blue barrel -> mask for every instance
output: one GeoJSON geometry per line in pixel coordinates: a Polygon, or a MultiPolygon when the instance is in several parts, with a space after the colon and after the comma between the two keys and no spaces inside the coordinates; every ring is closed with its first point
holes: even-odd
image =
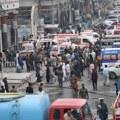
{"type": "Polygon", "coordinates": [[[1,94],[0,97],[0,120],[48,120],[48,118],[50,103],[49,98],[47,94],[35,95],[29,95],[13,97],[7,96],[6,98],[6,96],[1,94]]]}

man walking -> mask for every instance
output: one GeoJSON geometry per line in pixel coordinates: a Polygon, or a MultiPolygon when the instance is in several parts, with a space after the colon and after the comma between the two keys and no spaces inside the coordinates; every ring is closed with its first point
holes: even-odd
{"type": "Polygon", "coordinates": [[[105,79],[103,84],[105,87],[105,85],[109,86],[109,69],[107,65],[105,65],[105,68],[103,70],[103,75],[105,79]]]}
{"type": "Polygon", "coordinates": [[[31,83],[29,83],[27,88],[26,89],[26,93],[29,94],[33,94],[34,93],[33,88],[31,83]]]}
{"type": "Polygon", "coordinates": [[[18,59],[18,63],[22,70],[23,72],[23,65],[24,67],[23,59],[20,53],[19,54],[18,59]]]}
{"type": "Polygon", "coordinates": [[[98,106],[98,110],[97,111],[99,116],[101,120],[107,120],[108,116],[108,110],[107,106],[104,102],[104,98],[100,98],[100,102],[98,106]]]}
{"type": "Polygon", "coordinates": [[[85,87],[85,84],[80,85],[83,87],[81,88],[79,93],[80,97],[85,99],[89,99],[88,91],[85,87]]]}
{"type": "Polygon", "coordinates": [[[93,90],[97,90],[97,81],[98,77],[97,72],[94,68],[92,71],[92,75],[91,78],[93,86],[93,90]]]}
{"type": "Polygon", "coordinates": [[[30,72],[31,68],[30,62],[30,58],[27,54],[26,61],[27,72],[30,72]]]}
{"type": "Polygon", "coordinates": [[[63,73],[62,66],[61,64],[58,68],[57,75],[58,76],[59,88],[61,88],[62,90],[63,84],[63,75],[64,77],[63,73]]]}

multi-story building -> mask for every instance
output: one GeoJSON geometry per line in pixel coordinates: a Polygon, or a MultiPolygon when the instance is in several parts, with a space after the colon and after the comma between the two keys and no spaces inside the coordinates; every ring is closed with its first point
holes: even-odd
{"type": "Polygon", "coordinates": [[[63,25],[67,23],[66,22],[70,24],[74,24],[76,19],[77,20],[81,18],[80,17],[84,12],[84,14],[89,13],[90,13],[91,9],[91,3],[90,1],[92,0],[37,0],[39,1],[31,0],[20,0],[20,6],[18,15],[19,21],[18,19],[18,24],[21,24],[28,23],[28,18],[30,18],[30,14],[31,10],[30,12],[32,6],[34,2],[38,2],[39,13],[40,17],[44,18],[45,25],[46,24],[59,24],[63,25]]]}

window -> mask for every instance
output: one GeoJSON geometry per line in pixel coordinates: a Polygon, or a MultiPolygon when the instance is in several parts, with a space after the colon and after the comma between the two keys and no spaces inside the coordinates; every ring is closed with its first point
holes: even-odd
{"type": "Polygon", "coordinates": [[[83,114],[85,118],[85,120],[91,120],[92,119],[92,115],[89,107],[87,103],[83,106],[82,111],[83,109],[83,114]]]}
{"type": "Polygon", "coordinates": [[[112,60],[117,60],[117,55],[111,55],[110,58],[112,60]]]}
{"type": "Polygon", "coordinates": [[[117,18],[117,16],[110,16],[106,19],[112,19],[117,18]]]}
{"type": "Polygon", "coordinates": [[[89,39],[83,39],[83,43],[89,43],[89,44],[91,43],[87,40],[89,39]]]}
{"type": "Polygon", "coordinates": [[[60,120],[60,109],[55,109],[53,112],[53,120],[60,120]]]}
{"type": "Polygon", "coordinates": [[[120,54],[118,54],[118,60],[120,60],[120,54]]]}
{"type": "Polygon", "coordinates": [[[114,68],[120,68],[120,65],[119,65],[114,68]]]}
{"type": "Polygon", "coordinates": [[[117,54],[110,54],[112,55],[108,54],[105,54],[103,57],[104,60],[118,60],[117,54]]]}
{"type": "Polygon", "coordinates": [[[52,50],[50,51],[58,51],[58,47],[54,47],[50,49],[52,50]]]}
{"type": "Polygon", "coordinates": [[[71,114],[71,117],[75,119],[76,120],[82,120],[82,117],[80,109],[64,109],[64,118],[68,115],[66,114],[71,114]],[[69,112],[68,113],[68,111],[69,111],[69,112]]]}
{"type": "Polygon", "coordinates": [[[71,39],[69,40],[73,43],[80,42],[80,39],[76,38],[77,39],[71,39]]]}
{"type": "Polygon", "coordinates": [[[33,46],[29,46],[29,50],[33,50],[33,46]]]}
{"type": "Polygon", "coordinates": [[[103,23],[99,23],[94,27],[99,28],[103,25],[103,23]]]}
{"type": "Polygon", "coordinates": [[[106,46],[107,44],[107,42],[103,42],[102,40],[102,46],[106,46]]]}
{"type": "Polygon", "coordinates": [[[107,29],[109,30],[114,29],[114,26],[111,26],[107,29]]]}
{"type": "Polygon", "coordinates": [[[104,60],[110,60],[110,55],[104,55],[103,59],[104,57],[104,60]]]}
{"type": "Polygon", "coordinates": [[[93,36],[94,38],[98,38],[100,37],[96,34],[94,34],[93,36]]]}

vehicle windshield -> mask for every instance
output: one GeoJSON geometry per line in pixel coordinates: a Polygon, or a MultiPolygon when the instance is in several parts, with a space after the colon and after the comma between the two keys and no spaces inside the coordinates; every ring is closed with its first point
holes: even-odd
{"type": "Polygon", "coordinates": [[[22,50],[33,50],[33,46],[24,46],[23,45],[22,50]]]}
{"type": "Polygon", "coordinates": [[[53,47],[52,46],[51,51],[58,51],[58,47],[53,47]]]}
{"type": "Polygon", "coordinates": [[[81,39],[79,38],[73,38],[75,39],[71,39],[69,40],[73,43],[80,42],[81,39]]]}
{"type": "Polygon", "coordinates": [[[85,118],[85,120],[91,120],[92,118],[92,114],[88,104],[86,103],[82,108],[83,114],[85,118]]]}
{"type": "Polygon", "coordinates": [[[70,114],[70,116],[76,120],[82,120],[82,115],[80,109],[64,109],[64,120],[68,119],[66,118],[68,113],[70,114]]]}

